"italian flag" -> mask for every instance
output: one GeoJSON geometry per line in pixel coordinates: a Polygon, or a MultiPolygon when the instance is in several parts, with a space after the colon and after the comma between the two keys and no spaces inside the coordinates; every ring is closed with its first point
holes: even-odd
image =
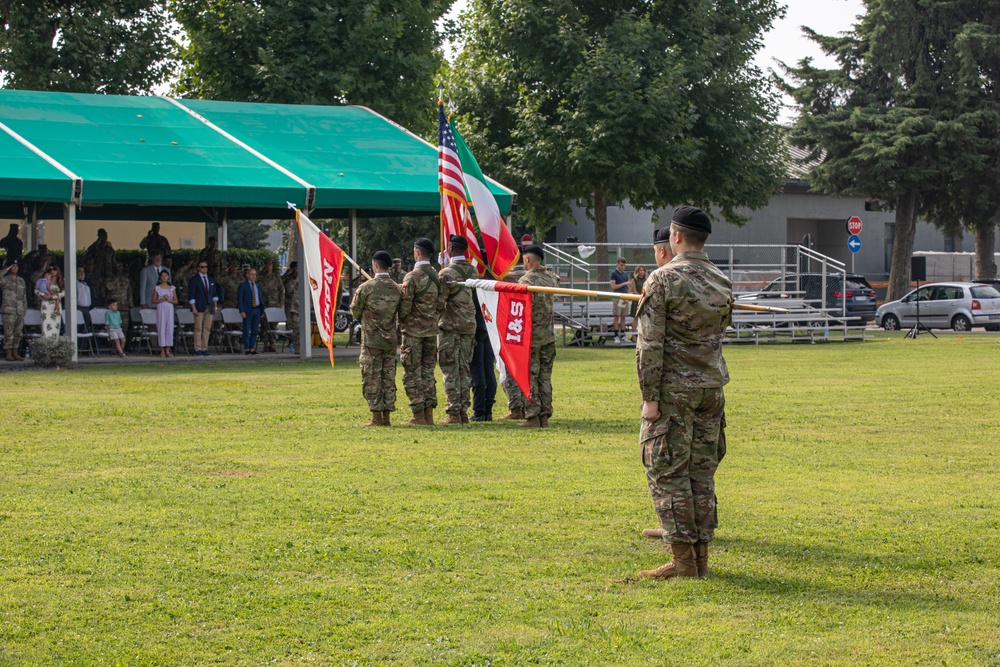
{"type": "Polygon", "coordinates": [[[483,241],[484,258],[488,264],[491,272],[496,279],[503,279],[520,258],[520,252],[518,246],[500,214],[499,208],[487,184],[483,174],[471,151],[459,132],[452,116],[450,123],[453,136],[456,143],[464,175],[464,179],[483,241]]]}

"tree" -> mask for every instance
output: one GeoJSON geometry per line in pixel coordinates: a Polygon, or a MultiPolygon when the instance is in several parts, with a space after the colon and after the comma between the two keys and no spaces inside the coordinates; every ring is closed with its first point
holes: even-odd
{"type": "Polygon", "coordinates": [[[0,18],[3,24],[0,36],[0,67],[4,87],[24,89],[88,93],[131,94],[148,93],[168,79],[173,70],[174,31],[164,6],[164,0],[0,0],[0,18]]]}
{"type": "Polygon", "coordinates": [[[267,228],[258,220],[230,220],[227,226],[227,238],[229,247],[256,250],[262,249],[268,233],[267,228]]]}
{"type": "Polygon", "coordinates": [[[484,169],[519,191],[517,217],[543,232],[567,213],[570,200],[583,201],[594,218],[596,242],[607,242],[607,200],[628,200],[636,207],[658,207],[686,203],[718,208],[726,221],[745,222],[736,207],[762,207],[783,181],[782,146],[775,120],[778,108],[775,90],[750,60],[761,44],[761,35],[781,12],[774,0],[697,0],[690,2],[547,0],[473,0],[462,20],[464,39],[456,64],[445,73],[448,92],[484,169]]]}
{"type": "Polygon", "coordinates": [[[897,216],[887,299],[899,299],[909,288],[911,258],[918,214],[922,213],[946,227],[954,228],[958,219],[983,228],[983,216],[994,215],[999,202],[995,178],[986,184],[983,169],[996,172],[1000,143],[996,90],[998,9],[983,0],[866,0],[867,14],[843,37],[826,37],[806,29],[807,34],[839,62],[836,69],[820,70],[807,59],[785,70],[798,85],[785,85],[801,107],[792,135],[793,142],[812,151],[809,159],[823,159],[809,177],[816,187],[832,193],[870,195],[894,207],[897,216]]]}
{"type": "Polygon", "coordinates": [[[441,63],[441,37],[435,24],[451,4],[451,0],[332,0],[320,4],[312,0],[172,0],[173,9],[189,40],[181,54],[183,66],[178,92],[186,96],[208,99],[305,104],[355,104],[367,106],[405,126],[426,132],[433,127],[435,97],[433,79],[441,63]]]}

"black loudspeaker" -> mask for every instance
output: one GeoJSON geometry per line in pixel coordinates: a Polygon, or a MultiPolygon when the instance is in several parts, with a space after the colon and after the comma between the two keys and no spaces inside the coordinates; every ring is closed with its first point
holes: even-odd
{"type": "Polygon", "coordinates": [[[914,281],[926,281],[926,257],[922,256],[913,256],[911,259],[911,275],[910,279],[914,281]]]}

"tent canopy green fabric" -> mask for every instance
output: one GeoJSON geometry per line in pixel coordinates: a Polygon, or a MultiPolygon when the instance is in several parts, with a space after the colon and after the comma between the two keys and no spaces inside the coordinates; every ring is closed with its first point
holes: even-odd
{"type": "MultiPolygon", "coordinates": [[[[227,209],[229,217],[288,217],[286,201],[313,210],[313,217],[346,217],[352,208],[361,217],[437,214],[441,203],[437,183],[437,148],[367,108],[259,104],[138,97],[0,90],[0,214],[19,212],[26,205],[80,203],[79,218],[208,220],[210,210],[227,209]]],[[[510,212],[517,195],[493,181],[490,186],[504,215],[510,212]]]]}

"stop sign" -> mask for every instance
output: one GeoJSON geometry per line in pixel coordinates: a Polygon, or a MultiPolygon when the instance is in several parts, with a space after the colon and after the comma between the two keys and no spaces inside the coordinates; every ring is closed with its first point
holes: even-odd
{"type": "Polygon", "coordinates": [[[853,216],[849,218],[846,224],[846,229],[850,235],[859,235],[862,230],[862,221],[858,216],[853,216]]]}
{"type": "Polygon", "coordinates": [[[533,241],[532,235],[528,234],[524,234],[521,238],[521,245],[524,246],[531,245],[533,241]]]}

